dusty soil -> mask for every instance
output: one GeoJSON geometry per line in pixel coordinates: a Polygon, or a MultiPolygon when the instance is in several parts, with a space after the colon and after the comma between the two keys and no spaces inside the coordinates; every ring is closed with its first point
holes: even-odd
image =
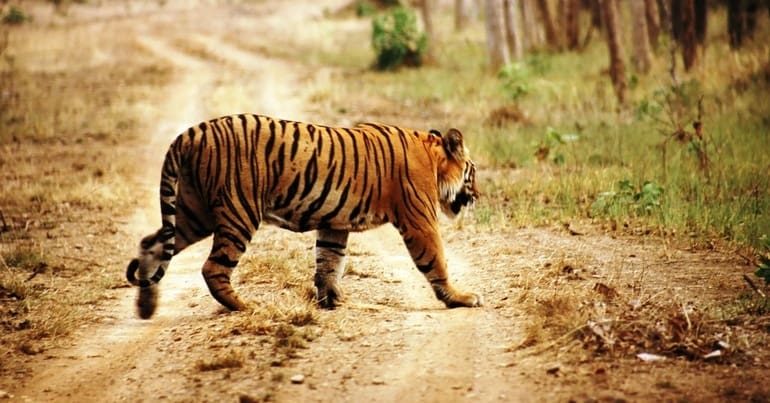
{"type": "MultiPolygon", "coordinates": [[[[397,233],[390,227],[351,236],[349,272],[342,282],[349,301],[336,311],[315,310],[302,345],[288,353],[275,347],[269,332],[240,331],[236,325],[249,320],[248,313],[226,313],[209,296],[199,272],[209,244],[204,242],[176,257],[162,283],[160,309],[150,321],[137,319],[133,304],[134,290],[123,286],[107,291],[109,296],[91,309],[94,319],[48,350],[4,357],[0,396],[16,401],[297,401],[709,401],[716,400],[767,401],[770,397],[767,381],[769,350],[755,340],[767,340],[767,328],[751,331],[724,325],[723,340],[729,340],[736,358],[721,361],[666,354],[664,361],[644,362],[624,347],[614,353],[591,338],[603,338],[601,331],[578,327],[582,339],[566,329],[563,337],[547,339],[537,328],[547,322],[540,316],[557,315],[559,295],[572,295],[577,288],[589,295],[594,290],[617,300],[663,302],[697,311],[736,297],[745,287],[739,275],[751,271],[745,261],[717,250],[692,251],[646,235],[618,235],[586,222],[579,227],[511,228],[445,222],[443,228],[451,275],[458,287],[484,294],[484,308],[446,310],[433,296],[421,274],[415,270],[397,233]],[[230,354],[238,365],[204,370],[201,363],[230,354]]],[[[111,277],[120,278],[134,244],[158,225],[156,176],[166,146],[179,131],[199,120],[225,113],[254,112],[292,119],[316,121],[312,103],[302,92],[307,83],[327,77],[297,60],[276,58],[258,50],[253,38],[269,47],[272,37],[312,24],[328,11],[344,6],[346,1],[286,2],[272,0],[245,5],[183,2],[139,3],[131,7],[71,5],[66,18],[72,29],[131,38],[150,57],[174,69],[173,80],[159,87],[153,114],[163,117],[150,125],[141,144],[126,150],[124,157],[135,159],[136,210],[119,219],[116,230],[99,234],[126,256],[101,257],[110,250],[88,250],[88,261],[103,261],[111,277]],[[251,46],[242,46],[232,40],[234,32],[252,39],[251,46]]],[[[295,234],[267,227],[256,235],[246,261],[262,259],[288,249],[312,262],[312,234],[295,234]]],[[[254,304],[282,304],[281,291],[275,283],[236,276],[236,288],[254,304]]],[[[566,303],[594,303],[565,298],[566,303]]]]}

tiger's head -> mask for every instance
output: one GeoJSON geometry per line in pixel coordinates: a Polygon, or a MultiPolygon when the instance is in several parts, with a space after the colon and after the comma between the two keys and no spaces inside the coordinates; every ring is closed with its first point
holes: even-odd
{"type": "Polygon", "coordinates": [[[476,168],[463,141],[463,137],[459,130],[452,128],[443,136],[437,131],[431,129],[431,133],[442,138],[446,159],[439,163],[438,171],[439,203],[444,214],[451,218],[455,217],[464,207],[472,205],[480,195],[476,185],[476,168]]]}

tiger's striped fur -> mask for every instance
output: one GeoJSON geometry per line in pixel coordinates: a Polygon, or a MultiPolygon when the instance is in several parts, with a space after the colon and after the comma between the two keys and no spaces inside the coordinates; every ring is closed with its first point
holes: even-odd
{"type": "Polygon", "coordinates": [[[294,231],[317,230],[315,283],[319,305],[332,309],[342,296],[338,283],[344,269],[345,251],[349,232],[362,231],[391,222],[400,232],[416,266],[428,279],[437,297],[449,307],[481,306],[481,296],[459,292],[450,285],[438,225],[438,209],[452,217],[478,197],[475,181],[475,166],[469,158],[460,131],[451,128],[443,137],[437,131],[423,132],[379,124],[369,123],[350,128],[334,128],[255,115],[234,115],[203,122],[180,134],[171,145],[164,159],[160,186],[161,228],[141,241],[139,256],[131,261],[127,269],[127,279],[139,288],[137,303],[141,317],[148,318],[155,312],[158,283],[166,271],[172,257],[190,245],[212,234],[214,238],[212,250],[201,271],[213,297],[232,311],[246,308],[231,286],[230,275],[260,224],[269,223],[294,231]]]}

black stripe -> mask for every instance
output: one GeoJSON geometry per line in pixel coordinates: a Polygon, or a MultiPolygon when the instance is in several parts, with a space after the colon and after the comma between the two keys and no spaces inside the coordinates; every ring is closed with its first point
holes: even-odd
{"type": "Polygon", "coordinates": [[[297,174],[287,190],[286,199],[282,201],[282,195],[277,196],[276,201],[275,199],[274,209],[282,209],[288,206],[293,200],[297,193],[300,178],[297,174]]]}
{"type": "MultiPolygon", "coordinates": [[[[227,232],[223,232],[219,234],[219,236],[231,242],[232,246],[236,248],[239,252],[243,253],[246,249],[246,245],[242,239],[233,234],[227,232]]],[[[250,242],[250,236],[244,241],[246,242],[250,242]]],[[[220,248],[227,246],[223,244],[220,248]]],[[[214,251],[212,247],[212,254],[214,251]]]]}
{"type": "MultiPolygon", "coordinates": [[[[231,260],[227,255],[223,254],[222,255],[216,256],[211,256],[208,260],[219,265],[223,266],[227,268],[233,268],[237,266],[238,262],[237,260],[231,260]]],[[[210,276],[209,279],[211,278],[210,276]]]]}
{"type": "Polygon", "coordinates": [[[290,160],[293,161],[297,153],[299,144],[300,132],[298,128],[298,123],[294,121],[293,128],[294,129],[293,136],[293,140],[291,148],[290,156],[290,160]]]}
{"type": "Polygon", "coordinates": [[[164,197],[168,197],[175,196],[176,192],[174,188],[171,183],[164,181],[162,181],[160,187],[160,195],[164,197]]]}
{"type": "Polygon", "coordinates": [[[321,133],[319,128],[319,130],[318,137],[316,143],[317,143],[316,150],[316,154],[320,156],[321,155],[323,154],[323,149],[324,137],[321,133]]]}
{"type": "Polygon", "coordinates": [[[300,199],[304,199],[309,194],[313,187],[317,179],[318,175],[317,157],[314,152],[304,172],[304,187],[300,197],[300,199]]]}
{"type": "Polygon", "coordinates": [[[269,157],[276,140],[276,131],[275,122],[274,120],[270,120],[269,127],[269,133],[270,137],[269,137],[265,147],[265,158],[269,157]]]}
{"type": "Polygon", "coordinates": [[[424,274],[429,272],[432,270],[435,263],[435,256],[431,261],[424,265],[417,265],[418,270],[424,274]]]}
{"type": "Polygon", "coordinates": [[[317,238],[315,246],[318,247],[330,249],[346,249],[346,245],[331,241],[322,240],[317,238]]]}
{"type": "Polygon", "coordinates": [[[351,181],[348,181],[347,185],[346,185],[341,194],[337,206],[330,212],[320,218],[319,222],[323,223],[328,221],[337,216],[345,204],[348,196],[349,190],[351,185],[351,181]]]}
{"type": "Polygon", "coordinates": [[[315,133],[316,128],[315,126],[311,124],[307,124],[306,127],[308,133],[311,141],[314,141],[315,139],[314,135],[315,133]]]}
{"type": "Polygon", "coordinates": [[[162,199],[160,203],[161,205],[161,211],[162,215],[174,215],[176,212],[175,206],[163,200],[162,199]]]}
{"type": "Polygon", "coordinates": [[[327,169],[330,167],[332,163],[335,159],[335,151],[336,153],[335,147],[334,138],[331,134],[331,130],[327,129],[326,128],[327,134],[326,132],[327,136],[323,137],[324,140],[328,139],[330,149],[327,158],[328,158],[327,169]]]}
{"type": "MultiPolygon", "coordinates": [[[[335,130],[334,132],[339,142],[341,150],[341,166],[339,178],[336,185],[337,189],[341,186],[343,179],[347,177],[349,173],[347,167],[345,143],[345,139],[339,132],[335,130]]],[[[352,179],[355,180],[355,174],[352,179]]]]}
{"type": "Polygon", "coordinates": [[[349,216],[349,221],[353,221],[355,217],[357,217],[360,213],[362,205],[362,201],[360,199],[359,201],[355,207],[354,207],[349,216]]]}
{"type": "Polygon", "coordinates": [[[309,221],[313,214],[314,214],[322,207],[325,202],[332,187],[332,182],[335,170],[336,170],[336,164],[332,166],[324,184],[323,189],[320,196],[310,203],[307,210],[302,215],[299,222],[300,228],[306,228],[309,221]]]}
{"type": "Polygon", "coordinates": [[[158,283],[163,277],[165,273],[163,268],[162,267],[158,267],[157,271],[155,273],[150,279],[150,281],[154,283],[158,283]]]}

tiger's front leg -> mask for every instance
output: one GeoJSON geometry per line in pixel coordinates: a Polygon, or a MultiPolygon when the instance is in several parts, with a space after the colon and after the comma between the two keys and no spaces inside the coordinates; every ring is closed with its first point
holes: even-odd
{"type": "Polygon", "coordinates": [[[417,230],[413,232],[402,230],[403,239],[417,268],[423,273],[430,284],[437,298],[443,302],[448,308],[465,307],[478,307],[483,305],[482,297],[475,293],[467,293],[459,291],[452,286],[448,277],[447,268],[440,236],[436,230],[432,231],[417,230]]]}
{"type": "Polygon", "coordinates": [[[349,233],[347,231],[325,230],[318,230],[316,244],[316,272],[314,278],[314,283],[317,289],[317,299],[320,306],[329,309],[334,309],[342,299],[343,295],[338,283],[344,274],[345,262],[346,246],[349,233]]]}

